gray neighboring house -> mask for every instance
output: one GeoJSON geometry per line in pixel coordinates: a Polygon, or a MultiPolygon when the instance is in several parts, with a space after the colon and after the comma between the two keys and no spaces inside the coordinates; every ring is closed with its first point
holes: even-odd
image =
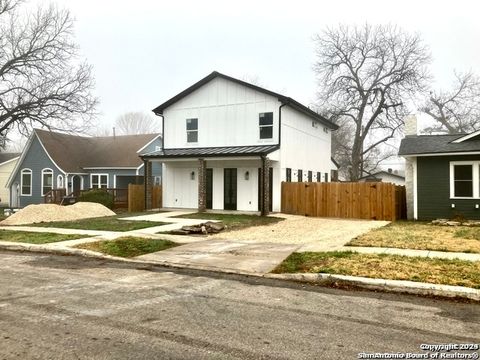
{"type": "Polygon", "coordinates": [[[402,140],[398,154],[406,159],[407,216],[409,219],[428,220],[439,218],[452,218],[456,216],[462,216],[468,219],[480,219],[480,131],[467,134],[433,135],[417,135],[416,120],[410,117],[406,122],[406,136],[402,140]]]}
{"type": "Polygon", "coordinates": [[[364,176],[357,181],[362,182],[379,182],[392,183],[396,185],[405,186],[405,176],[403,176],[403,173],[397,170],[393,170],[389,168],[387,171],[383,170],[364,176]]]}
{"type": "MultiPolygon", "coordinates": [[[[161,148],[162,142],[160,134],[153,134],[99,137],[84,137],[35,129],[28,141],[6,185],[10,190],[10,207],[22,207],[32,204],[44,203],[44,197],[51,189],[65,189],[68,194],[91,188],[106,188],[127,189],[129,183],[143,183],[144,164],[139,156],[140,152],[154,151],[161,148]]],[[[156,164],[151,166],[154,183],[161,184],[161,164],[156,164]]]]}

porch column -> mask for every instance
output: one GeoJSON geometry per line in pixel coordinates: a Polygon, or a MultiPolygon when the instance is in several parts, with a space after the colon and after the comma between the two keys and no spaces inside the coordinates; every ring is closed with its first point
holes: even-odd
{"type": "Polygon", "coordinates": [[[269,176],[270,160],[265,156],[261,156],[261,177],[260,181],[261,187],[260,186],[261,193],[260,195],[261,205],[260,207],[262,216],[267,216],[269,213],[270,191],[269,190],[269,176]]]}
{"type": "Polygon", "coordinates": [[[149,160],[144,160],[144,189],[145,197],[144,201],[145,205],[145,210],[148,210],[152,208],[152,164],[149,160]]]}
{"type": "Polygon", "coordinates": [[[206,160],[204,159],[198,159],[198,211],[201,212],[205,212],[206,210],[206,160]]]}

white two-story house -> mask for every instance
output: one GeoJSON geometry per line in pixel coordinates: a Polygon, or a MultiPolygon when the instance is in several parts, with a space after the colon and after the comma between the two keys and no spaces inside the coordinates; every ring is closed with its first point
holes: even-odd
{"type": "Polygon", "coordinates": [[[159,161],[163,163],[163,206],[177,208],[219,209],[268,212],[281,210],[281,181],[329,181],[333,164],[331,158],[331,133],[337,126],[312,110],[288,97],[219,73],[214,72],[154,109],[154,113],[163,118],[163,147],[156,151],[140,154],[146,164],[159,161]]]}

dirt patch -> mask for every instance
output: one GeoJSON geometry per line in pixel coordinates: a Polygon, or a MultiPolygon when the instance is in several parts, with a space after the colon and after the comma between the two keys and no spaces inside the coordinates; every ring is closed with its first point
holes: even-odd
{"type": "Polygon", "coordinates": [[[87,218],[110,216],[117,215],[112,211],[103,205],[96,203],[84,202],[80,202],[73,205],[67,206],[62,206],[54,204],[47,204],[29,205],[4,220],[0,222],[0,225],[21,225],[44,222],[63,221],[69,221],[87,218]]]}

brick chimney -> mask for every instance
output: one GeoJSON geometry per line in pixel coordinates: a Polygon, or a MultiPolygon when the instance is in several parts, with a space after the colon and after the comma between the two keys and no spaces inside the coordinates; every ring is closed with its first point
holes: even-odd
{"type": "Polygon", "coordinates": [[[417,119],[416,115],[412,114],[406,117],[404,121],[405,125],[405,132],[404,130],[405,136],[412,136],[417,135],[417,130],[418,132],[417,125],[417,119]]]}

